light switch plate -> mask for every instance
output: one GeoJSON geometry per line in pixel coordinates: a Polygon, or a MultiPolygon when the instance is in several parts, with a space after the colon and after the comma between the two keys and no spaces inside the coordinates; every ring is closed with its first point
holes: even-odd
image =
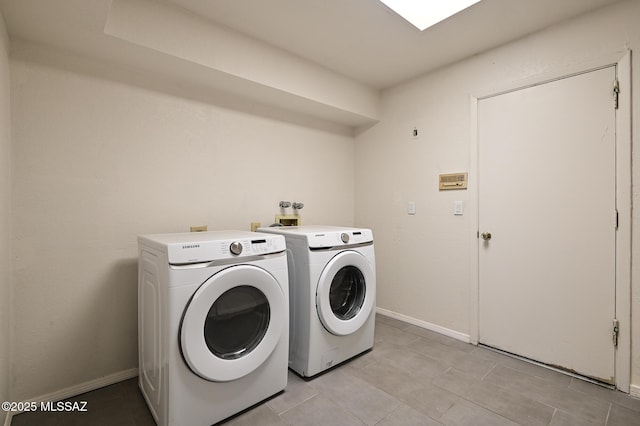
{"type": "Polygon", "coordinates": [[[407,212],[410,215],[415,215],[416,213],[416,207],[415,202],[412,201],[408,203],[407,212]]]}
{"type": "Polygon", "coordinates": [[[455,201],[454,204],[454,215],[463,215],[464,211],[464,202],[462,201],[455,201]]]}

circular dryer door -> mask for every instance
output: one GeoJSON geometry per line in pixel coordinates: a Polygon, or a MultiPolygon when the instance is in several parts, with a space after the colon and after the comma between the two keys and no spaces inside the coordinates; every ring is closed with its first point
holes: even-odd
{"type": "Polygon", "coordinates": [[[260,366],[271,354],[287,328],[288,320],[288,309],[285,296],[275,278],[263,269],[249,265],[236,265],[223,270],[213,275],[199,287],[185,309],[180,329],[180,343],[183,357],[192,371],[206,380],[224,382],[238,379],[250,373],[260,366]]]}
{"type": "Polygon", "coordinates": [[[316,295],[316,306],[319,317],[324,327],[334,335],[348,335],[360,329],[369,317],[374,307],[376,285],[374,272],[370,263],[366,257],[355,251],[346,250],[333,257],[325,267],[319,279],[316,295]]]}

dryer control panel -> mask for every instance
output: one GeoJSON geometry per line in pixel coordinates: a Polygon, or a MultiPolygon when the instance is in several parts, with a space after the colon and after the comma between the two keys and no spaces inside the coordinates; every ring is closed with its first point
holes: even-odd
{"type": "Polygon", "coordinates": [[[307,234],[309,248],[325,248],[350,245],[368,243],[373,242],[373,236],[371,230],[365,229],[355,229],[351,230],[344,230],[307,234]]]}

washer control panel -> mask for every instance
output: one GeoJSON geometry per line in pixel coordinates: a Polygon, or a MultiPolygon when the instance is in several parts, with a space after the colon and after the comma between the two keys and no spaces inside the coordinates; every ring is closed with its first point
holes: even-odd
{"type": "Polygon", "coordinates": [[[272,238],[256,238],[254,239],[246,239],[231,241],[226,241],[220,242],[220,254],[225,255],[230,254],[234,256],[241,256],[239,255],[247,256],[265,254],[271,253],[279,251],[278,246],[272,238]]]}
{"type": "Polygon", "coordinates": [[[161,240],[166,249],[169,263],[176,265],[205,262],[276,253],[286,250],[285,238],[279,235],[255,233],[255,232],[228,231],[216,233],[212,232],[200,233],[150,236],[141,238],[147,240],[154,238],[161,240]],[[186,237],[180,240],[182,236],[186,237]]]}
{"type": "MultiPolygon", "coordinates": [[[[273,239],[269,238],[259,238],[257,239],[234,241],[231,243],[226,251],[222,246],[222,253],[227,253],[229,252],[234,255],[238,256],[244,253],[246,255],[253,255],[273,253],[276,246],[273,239]]],[[[280,251],[279,249],[274,251],[280,251]]]]}

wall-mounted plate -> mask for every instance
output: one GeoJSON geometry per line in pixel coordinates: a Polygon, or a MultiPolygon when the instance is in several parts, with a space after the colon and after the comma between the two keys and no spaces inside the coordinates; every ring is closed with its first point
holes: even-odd
{"type": "Polygon", "coordinates": [[[465,173],[440,174],[439,177],[439,189],[444,190],[467,189],[468,173],[464,172],[465,173]]]}

